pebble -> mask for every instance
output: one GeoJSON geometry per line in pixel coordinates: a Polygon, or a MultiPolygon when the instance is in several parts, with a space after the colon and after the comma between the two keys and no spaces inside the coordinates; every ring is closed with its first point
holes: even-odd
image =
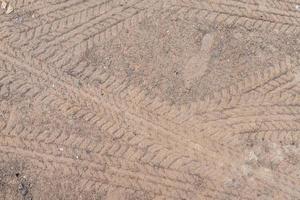
{"type": "Polygon", "coordinates": [[[6,10],[6,14],[10,14],[14,9],[13,8],[9,3],[6,10]]]}
{"type": "Polygon", "coordinates": [[[2,9],[6,9],[7,6],[7,2],[3,1],[2,0],[1,7],[2,9]]]}
{"type": "Polygon", "coordinates": [[[6,12],[4,13],[9,14],[12,12],[13,12],[14,9],[12,5],[7,2],[2,0],[1,3],[1,9],[6,9],[6,12]]]}

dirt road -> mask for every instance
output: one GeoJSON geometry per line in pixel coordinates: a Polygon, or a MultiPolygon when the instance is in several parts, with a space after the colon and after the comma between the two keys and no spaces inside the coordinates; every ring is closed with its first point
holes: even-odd
{"type": "Polygon", "coordinates": [[[300,198],[300,1],[295,0],[66,0],[0,0],[0,122],[0,200],[146,200],[258,199],[265,200],[295,200],[300,198]]]}

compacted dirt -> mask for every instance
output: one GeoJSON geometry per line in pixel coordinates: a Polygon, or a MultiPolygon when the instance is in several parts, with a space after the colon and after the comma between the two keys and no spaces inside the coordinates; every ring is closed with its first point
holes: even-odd
{"type": "Polygon", "coordinates": [[[1,1],[0,25],[0,200],[152,200],[176,199],[181,200],[224,199],[296,200],[300,198],[300,0],[17,0],[1,1]]]}

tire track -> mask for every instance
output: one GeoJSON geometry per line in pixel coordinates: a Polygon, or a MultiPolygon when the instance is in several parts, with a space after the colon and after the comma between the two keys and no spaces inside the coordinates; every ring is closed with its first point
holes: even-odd
{"type": "MultiPolygon", "coordinates": [[[[233,154],[239,154],[238,150],[227,150],[227,147],[222,147],[217,142],[213,147],[209,147],[214,141],[207,139],[201,140],[201,136],[197,134],[197,129],[188,125],[183,121],[177,122],[177,118],[183,119],[178,110],[174,110],[170,107],[164,105],[158,100],[151,104],[152,99],[148,100],[146,98],[147,94],[143,94],[141,90],[137,89],[131,94],[128,93],[128,88],[133,89],[127,82],[124,86],[121,82],[116,82],[114,78],[109,76],[105,85],[108,92],[112,88],[116,91],[122,91],[120,95],[125,95],[127,100],[133,96],[137,96],[131,102],[125,101],[121,106],[115,92],[107,97],[99,98],[100,96],[94,94],[88,90],[82,89],[77,89],[74,85],[76,79],[67,78],[62,80],[59,78],[62,74],[58,69],[49,69],[49,65],[40,64],[38,59],[31,68],[30,64],[25,64],[28,71],[39,78],[39,82],[45,81],[48,84],[53,84],[59,87],[54,87],[54,95],[47,96],[42,100],[53,106],[63,107],[67,104],[57,99],[56,95],[63,92],[72,93],[65,96],[70,95],[75,102],[79,102],[78,107],[69,106],[67,110],[72,113],[89,122],[95,124],[105,131],[115,134],[119,129],[113,124],[122,124],[122,117],[118,117],[121,113],[125,113],[126,122],[139,130],[150,129],[148,135],[158,130],[157,135],[162,135],[163,141],[171,137],[172,143],[163,145],[175,147],[178,143],[182,146],[188,146],[181,148],[187,149],[187,153],[196,154],[197,158],[208,157],[207,159],[216,159],[220,160],[222,156],[218,155],[219,151],[225,149],[224,153],[228,159],[237,156],[233,154]],[[109,117],[108,121],[101,121],[91,112],[91,108],[95,108],[103,114],[102,108],[108,113],[113,113],[109,117]],[[154,110],[146,111],[143,106],[146,101],[152,106],[156,107],[154,110]],[[197,151],[203,152],[207,151],[206,148],[213,152],[212,156],[203,155],[197,151]],[[85,111],[79,108],[84,104],[90,109],[85,111]],[[197,139],[197,143],[188,139],[191,136],[197,139]],[[138,103],[138,108],[134,108],[132,102],[138,103]],[[163,109],[163,114],[156,114],[163,109]],[[176,120],[169,120],[170,115],[176,120]],[[104,103],[101,109],[96,108],[104,103]],[[199,143],[205,145],[200,148],[199,143]],[[86,104],[86,100],[92,98],[92,101],[88,100],[86,104]],[[210,141],[205,146],[206,141],[210,141]],[[42,72],[42,76],[38,75],[42,72]],[[189,145],[193,146],[190,149],[189,145]],[[211,150],[216,147],[216,150],[211,150]],[[187,127],[187,130],[183,130],[187,127]],[[188,133],[190,131],[193,133],[188,133]]],[[[246,93],[253,93],[253,91],[260,93],[271,92],[271,93],[281,85],[291,80],[291,74],[284,74],[284,78],[276,77],[275,84],[272,80],[254,87],[252,85],[246,93]]],[[[55,54],[56,49],[51,47],[53,49],[38,55],[40,61],[44,59],[54,62],[56,61],[65,62],[65,58],[60,52],[55,54]]],[[[287,177],[280,177],[281,185],[277,187],[273,182],[267,179],[262,184],[270,183],[269,187],[274,189],[282,187],[285,184],[292,186],[291,178],[287,177]]],[[[30,87],[21,81],[18,84],[17,79],[12,79],[15,83],[12,90],[23,90],[22,95],[27,95],[30,87]]],[[[14,56],[9,58],[3,53],[4,58],[18,64],[23,67],[24,58],[16,60],[14,56]]],[[[91,47],[90,44],[94,44],[94,37],[83,45],[78,47],[80,51],[91,47]]],[[[288,198],[296,189],[291,186],[291,190],[282,191],[288,198]]],[[[225,103],[218,108],[225,109],[228,103],[224,101],[217,103],[225,103]]],[[[70,49],[74,50],[73,43],[75,42],[70,42],[70,49]]],[[[225,99],[232,103],[232,96],[225,99]]],[[[10,77],[2,76],[3,80],[11,79],[10,77]]],[[[271,14],[266,17],[273,17],[271,14]]],[[[213,108],[217,106],[211,104],[213,108]]],[[[185,112],[184,115],[190,115],[185,112]]],[[[224,96],[223,92],[220,96],[224,96]]]]}
{"type": "MultiPolygon", "coordinates": [[[[206,162],[209,165],[206,167],[201,167],[194,168],[195,173],[196,172],[199,171],[201,175],[201,173],[208,174],[209,179],[210,178],[213,178],[214,181],[219,180],[217,181],[218,183],[221,176],[222,178],[225,174],[229,174],[227,173],[229,172],[221,171],[215,171],[213,166],[216,166],[215,161],[211,161],[211,155],[208,156],[207,154],[203,152],[202,147],[201,147],[197,144],[195,144],[193,143],[194,146],[190,147],[191,143],[191,142],[185,143],[186,139],[184,137],[184,144],[182,141],[178,141],[175,136],[175,138],[174,145],[178,146],[178,144],[179,144],[181,148],[186,149],[186,154],[189,155],[194,155],[199,159],[206,162]],[[203,172],[203,170],[206,168],[208,169],[207,172],[203,172]],[[210,162],[215,163],[215,164],[211,165],[210,162]],[[210,159],[207,161],[205,160],[210,159]],[[209,166],[211,167],[208,168],[208,166],[209,166]]],[[[194,163],[194,161],[190,162],[189,160],[186,164],[191,165],[189,164],[193,165],[194,163]]],[[[177,162],[177,160],[176,158],[174,164],[172,161],[172,165],[175,164],[176,166],[177,162]]],[[[165,133],[167,132],[164,133],[169,135],[170,137],[169,132],[165,133]]],[[[251,193],[249,190],[248,194],[250,195],[251,193]]],[[[222,166],[224,166],[224,164],[222,161],[222,166]]],[[[228,168],[231,172],[230,168],[232,167],[228,167],[228,168]]],[[[168,140],[164,140],[166,141],[170,140],[171,138],[168,139],[168,140]]],[[[46,80],[46,77],[44,77],[44,80],[46,80]]],[[[233,173],[233,172],[228,173],[231,174],[233,173]]],[[[24,63],[21,64],[24,66],[24,63]]],[[[32,71],[31,69],[31,73],[33,73],[32,71]]],[[[52,85],[51,83],[48,85],[52,85]]],[[[134,123],[136,123],[135,120],[134,123]]],[[[156,126],[155,129],[157,129],[156,126]]]]}
{"type": "MultiPolygon", "coordinates": [[[[167,152],[163,153],[165,150],[157,145],[153,145],[153,142],[150,142],[150,146],[147,140],[146,142],[144,137],[135,139],[130,138],[130,142],[135,144],[140,145],[139,143],[141,142],[148,146],[149,145],[148,149],[153,149],[154,153],[155,156],[151,156],[150,154],[146,155],[144,155],[144,161],[149,161],[166,166],[169,168],[173,168],[183,170],[189,169],[187,170],[191,172],[203,174],[206,176],[207,173],[209,179],[211,175],[212,177],[213,178],[220,177],[221,174],[217,173],[213,170],[215,168],[211,166],[209,171],[207,166],[202,166],[203,164],[198,165],[199,161],[191,159],[190,159],[186,156],[169,156],[167,152]]],[[[44,99],[43,95],[40,97],[35,97],[38,99],[42,99],[47,106],[52,106],[57,108],[62,111],[61,107],[65,107],[68,108],[69,106],[61,103],[61,101],[53,100],[53,98],[48,99],[44,99]]],[[[211,165],[208,161],[204,161],[207,159],[205,158],[201,158],[201,163],[205,162],[209,165],[211,165]]],[[[181,155],[180,150],[179,152],[178,150],[177,155],[181,155]]],[[[46,91],[47,96],[49,95],[49,91],[46,91]]],[[[51,85],[51,82],[50,84],[46,83],[46,85],[51,85]]],[[[120,130],[118,134],[122,134],[120,130]]],[[[131,137],[127,135],[126,137],[131,137]]],[[[185,154],[189,155],[188,153],[185,154]]],[[[45,80],[42,81],[45,82],[45,80]]]]}
{"type": "MultiPolygon", "coordinates": [[[[34,153],[32,156],[31,152],[24,151],[23,155],[26,155],[26,158],[31,161],[34,167],[40,170],[46,170],[51,174],[47,175],[56,174],[61,167],[68,167],[68,172],[63,172],[64,175],[74,176],[78,176],[83,177],[83,179],[90,182],[89,186],[93,188],[97,184],[102,184],[106,185],[110,187],[121,187],[127,189],[131,189],[135,191],[145,191],[142,186],[134,182],[128,181],[132,178],[130,175],[124,176],[120,175],[115,177],[116,172],[112,169],[108,170],[104,173],[98,168],[91,169],[92,167],[88,168],[85,166],[78,166],[74,167],[74,164],[70,164],[67,166],[61,163],[59,159],[48,156],[44,154],[34,153]],[[44,159],[42,161],[36,158],[37,156],[44,159]]],[[[17,155],[21,155],[17,149],[8,147],[1,146],[0,148],[1,153],[17,155]]],[[[162,191],[156,191],[152,192],[153,188],[149,185],[146,190],[146,192],[155,195],[160,195],[162,191]]],[[[173,191],[172,196],[165,195],[167,197],[177,199],[182,199],[174,194],[181,195],[180,192],[173,191]]],[[[81,186],[78,187],[82,190],[81,186]]],[[[162,192],[167,192],[166,190],[162,192]]]]}
{"type": "MultiPolygon", "coordinates": [[[[97,105],[88,104],[84,103],[80,100],[75,99],[69,92],[67,96],[57,95],[55,90],[51,87],[51,84],[45,83],[45,80],[31,78],[32,84],[27,83],[28,87],[34,87],[34,85],[44,83],[44,85],[39,91],[37,96],[35,92],[34,95],[26,92],[26,98],[34,98],[34,104],[43,104],[48,108],[52,108],[63,113],[66,117],[69,116],[75,117],[84,121],[93,126],[99,127],[102,131],[106,133],[105,137],[110,141],[114,141],[118,139],[135,146],[132,147],[148,147],[146,148],[154,147],[155,153],[159,153],[162,154],[157,161],[153,158],[153,161],[159,163],[164,161],[159,159],[164,159],[168,160],[167,154],[163,153],[166,149],[159,147],[160,146],[153,141],[146,138],[151,136],[145,132],[143,136],[138,133],[134,133],[124,125],[124,121],[122,119],[115,116],[119,114],[110,111],[106,111],[103,109],[98,110],[103,106],[97,104],[97,105]],[[50,85],[49,89],[46,88],[50,85]],[[115,124],[115,127],[111,126],[115,124]]],[[[170,163],[173,163],[172,159],[178,160],[178,158],[173,158],[165,163],[164,163],[166,167],[173,167],[170,163]]],[[[87,145],[90,142],[84,142],[85,141],[80,139],[78,142],[87,145]]],[[[60,140],[68,140],[68,137],[63,136],[60,140]]],[[[15,93],[19,93],[20,88],[15,88],[15,93]]],[[[77,139],[71,137],[70,142],[77,139]]],[[[22,80],[24,84],[23,79],[19,77],[20,81],[22,80]]],[[[31,137],[33,138],[39,136],[36,135],[31,137]]],[[[174,165],[174,167],[179,167],[179,166],[174,165]]],[[[27,77],[24,73],[23,76],[27,77]]],[[[88,146],[84,147],[88,149],[88,146]]],[[[0,82],[1,84],[5,82],[0,82]]]]}
{"type": "Polygon", "coordinates": [[[63,57],[65,57],[66,53],[75,52],[77,56],[81,53],[94,46],[100,45],[102,43],[111,39],[119,33],[122,29],[131,27],[139,22],[147,16],[151,16],[153,14],[153,10],[161,6],[161,1],[157,1],[153,2],[148,2],[146,7],[143,2],[140,2],[141,5],[136,5],[137,8],[133,9],[130,7],[126,8],[118,14],[117,13],[112,17],[108,17],[111,15],[107,15],[107,17],[92,26],[86,30],[86,33],[75,33],[69,40],[62,37],[60,42],[55,44],[49,45],[47,49],[34,50],[32,55],[40,59],[44,59],[48,62],[57,62],[63,57]],[[61,51],[59,50],[64,49],[61,51]]]}
{"type": "Polygon", "coordinates": [[[282,13],[278,14],[279,13],[262,12],[256,7],[254,7],[255,10],[248,9],[249,5],[237,6],[228,5],[224,5],[216,3],[209,3],[201,1],[195,1],[181,2],[179,3],[175,1],[173,5],[166,13],[166,15],[170,15],[176,17],[187,19],[196,18],[202,20],[207,20],[211,23],[223,24],[227,26],[243,26],[247,28],[256,29],[266,31],[273,31],[275,30],[283,33],[294,34],[299,33],[299,21],[298,16],[286,16],[282,13]]]}
{"type": "MultiPolygon", "coordinates": [[[[186,145],[189,148],[191,147],[189,147],[188,146],[191,144],[189,141],[187,144],[186,144],[182,142],[182,139],[178,140],[175,136],[175,141],[180,144],[184,144],[185,147],[186,145]]],[[[21,65],[24,66],[23,62],[22,64],[17,61],[13,59],[13,60],[10,59],[12,58],[6,57],[4,58],[10,60],[13,62],[17,62],[21,67],[21,65]]],[[[193,150],[195,154],[195,150],[197,152],[203,152],[203,150],[198,149],[201,148],[198,144],[196,147],[197,148],[193,150]]],[[[26,69],[27,67],[28,69],[31,73],[37,69],[32,69],[32,68],[26,65],[26,69]]],[[[214,159],[214,156],[216,156],[216,154],[211,154],[208,156],[212,159],[214,159]]],[[[149,122],[145,121],[143,122],[147,124],[148,124],[147,127],[148,125],[149,127],[149,122]]],[[[152,126],[150,123],[150,127],[153,126],[157,127],[157,125],[153,124],[152,126]]],[[[42,75],[45,79],[49,78],[49,77],[42,75]]],[[[40,73],[36,73],[39,74],[44,74],[44,72],[38,72],[40,73]]],[[[278,187],[273,184],[272,183],[272,187],[278,187]]],[[[56,80],[56,78],[55,77],[56,82],[60,83],[59,82],[61,81],[56,80]]],[[[75,89],[71,87],[70,88],[71,91],[75,89]]],[[[137,118],[135,117],[132,119],[137,120],[137,118]]],[[[88,99],[96,99],[94,98],[88,97],[90,98],[88,99]]],[[[217,154],[217,160],[221,159],[220,158],[219,159],[217,154]]],[[[184,142],[186,139],[187,138],[184,138],[184,142]]],[[[292,194],[288,194],[286,195],[290,195],[292,194]]],[[[139,120],[141,120],[140,117],[139,120]]],[[[4,56],[6,55],[1,55],[4,56]]],[[[169,134],[168,136],[170,136],[169,134]]],[[[172,133],[171,134],[172,136],[172,133]]],[[[224,157],[223,158],[224,160],[224,157]]]]}
{"type": "MultiPolygon", "coordinates": [[[[253,74],[247,77],[243,80],[237,83],[231,85],[218,91],[213,94],[213,98],[208,97],[205,101],[196,103],[195,107],[197,107],[198,112],[202,112],[213,111],[220,109],[231,108],[237,106],[240,104],[254,105],[252,104],[260,105],[263,103],[268,103],[282,102],[283,99],[294,99],[286,95],[278,96],[276,91],[282,87],[284,87],[294,81],[295,77],[292,71],[295,67],[295,65],[292,59],[288,57],[286,59],[278,64],[277,67],[273,67],[253,74]]],[[[296,101],[297,97],[293,100],[296,101]]]]}
{"type": "MultiPolygon", "coordinates": [[[[70,95],[74,92],[75,98],[82,98],[88,101],[92,101],[91,105],[95,104],[94,105],[95,110],[97,106],[105,105],[104,107],[108,108],[112,111],[116,113],[124,112],[126,110],[122,110],[113,104],[110,104],[105,101],[101,101],[96,97],[82,90],[78,90],[69,83],[58,79],[51,75],[45,72],[43,72],[33,68],[26,64],[20,62],[2,53],[1,55],[4,59],[16,64],[32,74],[34,74],[39,77],[43,77],[41,78],[49,81],[51,85],[55,84],[58,90],[63,90],[61,93],[66,93],[70,95]],[[69,92],[63,92],[64,90],[69,92]],[[60,89],[58,87],[58,86],[62,88],[60,89]]],[[[187,137],[183,140],[182,136],[175,134],[168,128],[159,124],[155,123],[151,120],[142,118],[134,113],[128,110],[124,114],[128,120],[141,123],[149,127],[154,127],[159,130],[163,133],[164,137],[167,137],[171,139],[176,143],[175,141],[180,142],[185,141],[193,145],[196,150],[200,150],[201,146],[191,141],[187,141],[187,137]]],[[[177,125],[173,129],[179,128],[177,125]]],[[[182,130],[185,128],[181,128],[178,130],[182,130]]],[[[133,127],[136,126],[132,123],[133,127]]],[[[165,124],[171,124],[169,122],[165,124]]]]}
{"type": "MultiPolygon", "coordinates": [[[[77,9],[68,9],[71,14],[63,14],[63,17],[59,17],[61,12],[59,9],[57,12],[59,14],[53,13],[55,19],[48,23],[39,25],[22,31],[18,34],[12,34],[8,40],[11,45],[16,47],[21,45],[24,48],[31,50],[37,55],[56,51],[56,49],[61,49],[61,46],[67,47],[72,49],[76,43],[76,45],[88,42],[89,43],[97,38],[102,41],[114,36],[122,29],[140,21],[145,15],[150,14],[149,9],[159,3],[159,1],[152,1],[146,2],[143,0],[132,0],[126,3],[126,4],[119,0],[114,0],[108,1],[101,2],[97,1],[82,3],[77,9]],[[43,52],[44,48],[49,50],[47,52],[43,52]],[[41,50],[40,46],[44,46],[41,50]]],[[[7,33],[7,35],[11,35],[11,33],[7,33]]]]}
{"type": "MultiPolygon", "coordinates": [[[[56,144],[52,145],[44,143],[38,143],[34,141],[22,140],[18,138],[10,137],[1,137],[1,150],[6,150],[9,152],[13,152],[19,155],[23,155],[26,157],[39,157],[54,163],[60,163],[61,167],[60,171],[64,171],[64,173],[71,173],[73,175],[79,175],[84,178],[101,182],[111,183],[110,184],[127,188],[134,188],[138,190],[148,191],[154,193],[171,197],[187,198],[195,195],[195,191],[192,190],[193,186],[187,183],[174,182],[168,178],[166,179],[162,176],[158,176],[153,174],[149,174],[146,170],[151,171],[159,171],[152,168],[136,164],[128,163],[124,163],[124,161],[103,155],[97,155],[97,159],[94,161],[87,161],[80,159],[75,160],[71,158],[58,156],[61,153],[56,144]],[[140,182],[140,184],[134,186],[116,182],[117,178],[114,178],[114,176],[124,179],[130,182],[129,180],[140,182]],[[87,166],[92,176],[87,176],[90,174],[81,174],[87,166]],[[67,168],[74,165],[78,170],[76,174],[72,169],[67,168]],[[146,168],[141,173],[136,169],[141,169],[146,168]],[[130,169],[131,165],[134,168],[130,169]],[[103,173],[98,174],[99,171],[103,173]],[[177,194],[176,197],[172,195],[177,194]]],[[[65,152],[72,151],[67,148],[66,147],[65,152]]],[[[168,175],[167,171],[163,171],[164,175],[168,175]]]]}
{"type": "MultiPolygon", "coordinates": [[[[36,26],[31,27],[27,27],[27,30],[22,30],[19,34],[11,36],[12,44],[24,46],[25,47],[31,44],[27,41],[46,38],[46,41],[52,41],[55,37],[59,37],[61,35],[65,32],[69,32],[76,28],[89,25],[89,21],[100,17],[104,14],[110,13],[114,8],[122,8],[121,0],[103,1],[95,1],[80,2],[73,2],[71,5],[63,6],[59,9],[55,9],[44,17],[47,21],[46,24],[40,24],[36,26]]],[[[43,16],[39,16],[39,18],[43,17],[43,16]]]]}

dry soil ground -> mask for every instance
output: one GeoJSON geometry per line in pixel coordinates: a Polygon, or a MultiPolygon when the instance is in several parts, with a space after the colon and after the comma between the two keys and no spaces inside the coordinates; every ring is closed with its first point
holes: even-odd
{"type": "Polygon", "coordinates": [[[274,200],[300,200],[300,0],[295,0],[12,0],[0,10],[0,200],[165,200],[247,199],[274,200]]]}

